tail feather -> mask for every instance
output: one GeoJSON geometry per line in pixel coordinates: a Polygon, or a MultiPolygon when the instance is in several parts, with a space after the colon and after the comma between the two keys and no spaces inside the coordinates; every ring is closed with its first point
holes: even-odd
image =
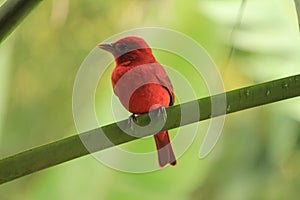
{"type": "Polygon", "coordinates": [[[154,135],[156,145],[158,154],[158,159],[160,167],[164,167],[165,165],[170,164],[174,166],[177,163],[176,158],[171,145],[169,136],[168,131],[164,131],[154,135]]]}

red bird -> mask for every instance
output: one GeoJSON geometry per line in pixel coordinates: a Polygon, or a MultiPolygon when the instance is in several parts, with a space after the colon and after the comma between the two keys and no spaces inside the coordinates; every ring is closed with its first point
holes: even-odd
{"type": "MultiPolygon", "coordinates": [[[[161,64],[158,63],[152,53],[151,49],[143,39],[138,37],[129,36],[121,39],[113,43],[107,43],[99,44],[98,47],[107,51],[113,54],[116,64],[111,78],[114,92],[124,107],[133,114],[129,119],[131,122],[136,113],[138,114],[146,113],[153,110],[160,109],[165,116],[165,108],[174,104],[175,98],[173,87],[170,80],[161,64]]],[[[176,160],[170,141],[168,131],[164,131],[154,135],[156,145],[158,154],[158,159],[160,167],[163,167],[168,164],[176,165],[176,160]]]]}

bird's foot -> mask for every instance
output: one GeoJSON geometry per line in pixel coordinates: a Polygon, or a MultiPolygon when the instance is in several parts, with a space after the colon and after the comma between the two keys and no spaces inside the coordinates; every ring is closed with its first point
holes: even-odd
{"type": "Polygon", "coordinates": [[[155,110],[157,111],[157,117],[162,116],[163,121],[166,122],[167,116],[166,110],[165,107],[161,106],[157,108],[159,109],[155,110]]]}
{"type": "Polygon", "coordinates": [[[133,114],[129,116],[128,120],[128,124],[131,130],[133,130],[133,125],[135,120],[136,122],[136,116],[133,112],[133,114]]]}

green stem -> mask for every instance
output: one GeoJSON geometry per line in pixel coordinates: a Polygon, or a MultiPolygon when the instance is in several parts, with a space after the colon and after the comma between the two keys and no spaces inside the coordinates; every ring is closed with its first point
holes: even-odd
{"type": "MultiPolygon", "coordinates": [[[[0,160],[0,184],[7,182],[26,175],[67,161],[98,151],[134,140],[138,138],[129,135],[123,132],[119,127],[127,125],[127,119],[119,122],[119,126],[115,123],[92,130],[38,147],[28,150],[0,160]],[[89,150],[86,149],[83,143],[89,143],[89,150]],[[106,136],[110,140],[105,140],[106,136]]],[[[300,96],[300,74],[297,75],[259,84],[252,86],[238,89],[224,93],[212,96],[170,107],[166,109],[168,117],[164,126],[163,130],[171,129],[188,124],[218,116],[243,110],[295,97],[300,96]],[[184,108],[187,112],[193,113],[195,109],[195,104],[201,111],[200,116],[190,115],[181,123],[181,109],[184,108]],[[214,111],[212,114],[212,101],[214,104],[214,111]],[[227,103],[224,104],[224,97],[226,97],[227,103]]],[[[150,120],[148,113],[137,117],[140,125],[149,124],[150,120]]],[[[145,136],[154,134],[157,131],[151,130],[147,130],[138,136],[145,136]]]]}
{"type": "Polygon", "coordinates": [[[1,5],[0,10],[0,43],[7,37],[22,20],[41,0],[7,0],[1,5]]]}
{"type": "Polygon", "coordinates": [[[297,14],[298,23],[298,27],[300,30],[300,0],[294,0],[294,2],[297,14]]]}

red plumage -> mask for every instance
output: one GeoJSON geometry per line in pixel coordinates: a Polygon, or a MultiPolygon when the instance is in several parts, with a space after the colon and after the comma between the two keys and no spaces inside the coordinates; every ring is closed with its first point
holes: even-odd
{"type": "MultiPolygon", "coordinates": [[[[174,104],[175,98],[173,87],[169,78],[162,65],[158,63],[152,53],[151,49],[148,45],[142,38],[130,36],[121,39],[113,43],[100,44],[99,47],[112,53],[115,59],[116,65],[111,78],[114,91],[122,104],[126,109],[134,114],[140,114],[149,112],[149,111],[157,109],[161,106],[166,108],[174,104]]],[[[176,160],[170,141],[168,131],[164,131],[154,135],[156,146],[157,147],[159,164],[162,167],[168,164],[174,165],[176,164],[176,160]]]]}

